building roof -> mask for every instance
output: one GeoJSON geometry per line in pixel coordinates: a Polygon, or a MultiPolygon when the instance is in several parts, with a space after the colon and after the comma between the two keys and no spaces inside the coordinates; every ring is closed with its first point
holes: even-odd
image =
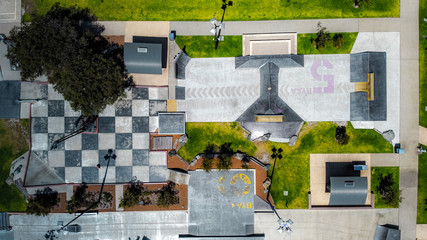
{"type": "Polygon", "coordinates": [[[156,44],[160,44],[162,47],[162,54],[161,52],[162,60],[162,68],[166,68],[167,67],[168,51],[168,38],[166,37],[153,37],[137,36],[133,36],[133,43],[143,43],[156,44]]]}
{"type": "Polygon", "coordinates": [[[360,206],[365,205],[366,200],[368,192],[368,184],[367,177],[330,177],[331,187],[331,192],[329,205],[334,206],[360,206]]]}
{"type": "Polygon", "coordinates": [[[125,43],[124,48],[124,58],[126,69],[128,73],[153,74],[162,74],[162,44],[142,43],[125,43]]]}
{"type": "Polygon", "coordinates": [[[21,81],[0,81],[0,118],[7,118],[5,119],[14,118],[20,118],[20,103],[16,101],[20,98],[21,81]]]}
{"type": "Polygon", "coordinates": [[[377,225],[376,227],[375,234],[373,240],[400,240],[400,230],[393,228],[389,228],[391,227],[377,225]]]}

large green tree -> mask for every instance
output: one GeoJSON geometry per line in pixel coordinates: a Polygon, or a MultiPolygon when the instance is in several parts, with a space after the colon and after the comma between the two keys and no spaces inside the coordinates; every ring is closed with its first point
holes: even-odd
{"type": "Polygon", "coordinates": [[[112,104],[120,97],[124,95],[124,89],[132,85],[132,79],[128,77],[125,71],[123,59],[123,47],[109,43],[101,34],[105,27],[95,23],[96,17],[90,13],[88,9],[82,9],[74,7],[68,8],[62,7],[56,3],[45,16],[33,15],[31,23],[24,23],[20,26],[13,28],[10,33],[10,39],[13,43],[9,49],[7,56],[13,64],[20,65],[22,80],[33,80],[39,76],[46,75],[50,83],[54,84],[54,88],[63,95],[66,100],[70,101],[72,108],[76,111],[82,111],[86,116],[102,112],[107,105],[112,104]]]}

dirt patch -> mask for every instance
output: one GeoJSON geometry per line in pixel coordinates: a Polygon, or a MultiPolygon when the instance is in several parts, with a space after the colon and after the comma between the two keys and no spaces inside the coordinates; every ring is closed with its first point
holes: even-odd
{"type": "Polygon", "coordinates": [[[53,213],[66,213],[66,193],[58,193],[58,195],[60,199],[57,205],[52,208],[50,212],[53,213]]]}
{"type": "Polygon", "coordinates": [[[103,36],[110,42],[113,43],[117,43],[119,45],[124,45],[124,36],[122,35],[117,36],[113,35],[107,35],[103,36]]]}

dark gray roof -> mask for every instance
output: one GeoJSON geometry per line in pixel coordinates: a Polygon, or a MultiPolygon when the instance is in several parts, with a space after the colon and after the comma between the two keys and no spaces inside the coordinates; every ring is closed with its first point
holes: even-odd
{"type": "Polygon", "coordinates": [[[162,54],[161,52],[162,60],[162,68],[166,68],[167,64],[168,54],[168,38],[164,37],[153,37],[137,36],[133,36],[133,43],[143,43],[156,44],[160,44],[162,47],[162,54]]]}
{"type": "Polygon", "coordinates": [[[180,86],[176,86],[175,89],[175,98],[178,100],[185,100],[185,87],[180,86]]]}
{"type": "Polygon", "coordinates": [[[9,216],[7,212],[0,212],[0,231],[5,230],[9,230],[10,223],[9,222],[9,216]]]}
{"type": "Polygon", "coordinates": [[[19,118],[20,116],[20,105],[21,104],[16,101],[20,98],[20,90],[21,82],[19,81],[0,81],[0,118],[7,118],[5,119],[14,118],[19,118]]]}
{"type": "Polygon", "coordinates": [[[326,192],[330,192],[330,181],[331,177],[360,177],[360,171],[358,171],[354,170],[354,165],[365,165],[365,161],[353,161],[351,162],[326,162],[326,183],[325,190],[326,192]]]}
{"type": "Polygon", "coordinates": [[[159,113],[159,120],[158,118],[159,124],[159,134],[184,134],[185,132],[185,121],[186,121],[185,117],[185,113],[159,113]]]}
{"type": "Polygon", "coordinates": [[[192,171],[188,173],[191,175],[188,189],[189,213],[189,223],[188,234],[196,236],[246,236],[254,234],[254,188],[255,180],[254,171],[238,170],[240,171],[214,171],[210,172],[200,171],[192,171]],[[246,188],[248,194],[242,194],[246,188]],[[246,180],[250,179],[250,183],[246,180]]]}
{"type": "Polygon", "coordinates": [[[124,48],[124,60],[127,72],[130,73],[153,74],[162,74],[162,44],[140,43],[125,43],[124,48]]]}
{"type": "Polygon", "coordinates": [[[282,68],[304,67],[304,56],[302,55],[258,55],[256,56],[240,56],[235,58],[235,68],[257,68],[263,65],[268,62],[273,63],[279,67],[282,68]]]}
{"type": "Polygon", "coordinates": [[[386,56],[386,52],[364,52],[362,53],[350,54],[350,82],[367,82],[368,73],[374,73],[374,101],[368,101],[367,94],[366,92],[354,92],[350,93],[350,121],[387,121],[387,91],[386,56]]]}
{"type": "Polygon", "coordinates": [[[185,79],[185,72],[186,66],[191,59],[184,51],[181,51],[178,56],[175,60],[175,77],[178,79],[185,79]]]}
{"type": "Polygon", "coordinates": [[[330,177],[331,186],[331,190],[330,199],[329,205],[334,206],[360,206],[365,205],[366,200],[368,191],[367,177],[330,177]]]}
{"type": "Polygon", "coordinates": [[[383,226],[377,225],[376,227],[375,234],[373,240],[400,240],[400,230],[383,226]]]}
{"type": "Polygon", "coordinates": [[[301,117],[287,104],[278,96],[278,79],[279,67],[272,62],[268,62],[260,68],[260,97],[235,121],[242,122],[256,122],[256,115],[283,115],[284,122],[299,122],[303,121],[301,117]]]}

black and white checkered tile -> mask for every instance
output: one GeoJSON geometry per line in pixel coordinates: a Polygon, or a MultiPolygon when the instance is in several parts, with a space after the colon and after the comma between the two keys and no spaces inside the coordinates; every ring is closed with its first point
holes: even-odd
{"type": "Polygon", "coordinates": [[[155,131],[158,127],[158,112],[166,112],[167,99],[167,88],[134,88],[126,93],[126,97],[109,106],[99,115],[97,125],[98,133],[83,133],[75,136],[59,144],[56,149],[50,151],[51,143],[79,128],[75,124],[80,114],[72,110],[69,103],[63,99],[62,95],[57,93],[51,85],[43,85],[42,89],[46,88],[48,100],[40,101],[32,105],[31,115],[32,141],[32,150],[44,159],[66,183],[79,183],[83,182],[90,183],[100,183],[103,179],[107,162],[104,158],[108,149],[114,149],[117,156],[117,160],[111,161],[106,179],[107,183],[123,183],[128,182],[134,177],[143,182],[154,182],[165,181],[167,170],[165,152],[149,152],[149,133],[155,131]],[[96,168],[98,163],[102,165],[100,169],[96,168]]]}

